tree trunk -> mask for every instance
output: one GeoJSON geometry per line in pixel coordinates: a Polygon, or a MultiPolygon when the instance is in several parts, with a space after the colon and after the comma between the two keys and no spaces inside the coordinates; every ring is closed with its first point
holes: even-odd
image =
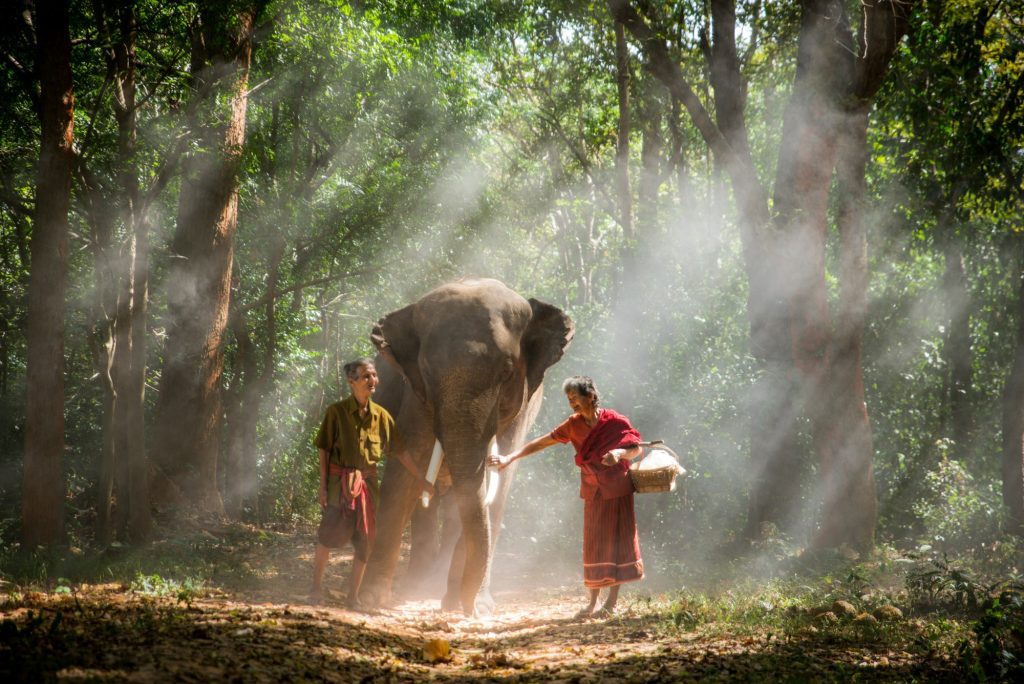
{"type": "Polygon", "coordinates": [[[31,243],[31,267],[27,332],[27,397],[22,509],[23,538],[27,548],[59,542],[63,537],[64,479],[62,469],[64,445],[64,306],[69,228],[68,219],[73,157],[73,93],[68,3],[54,0],[37,5],[35,24],[37,35],[37,71],[40,83],[40,108],[41,140],[36,195],[36,210],[31,243]]]}
{"type": "Polygon", "coordinates": [[[700,223],[696,214],[698,207],[694,200],[687,155],[686,143],[681,124],[681,104],[678,98],[672,95],[668,121],[671,139],[670,168],[674,173],[677,208],[680,215],[685,215],[689,218],[683,222],[681,233],[677,233],[677,239],[682,240],[681,252],[695,255],[684,274],[688,282],[699,282],[703,276],[703,258],[705,250],[703,232],[699,227],[700,223]]]}
{"type": "Polygon", "coordinates": [[[129,540],[138,541],[148,538],[152,524],[149,489],[150,481],[150,463],[147,455],[144,407],[147,361],[148,255],[148,220],[143,213],[134,216],[129,254],[130,264],[128,299],[130,310],[127,324],[119,330],[122,350],[127,342],[128,368],[122,370],[119,379],[120,430],[124,441],[121,461],[125,468],[122,493],[127,496],[126,531],[129,540]]]}
{"type": "Polygon", "coordinates": [[[873,440],[866,407],[862,367],[863,334],[867,310],[867,244],[864,214],[866,183],[868,108],[864,107],[847,115],[839,132],[839,150],[837,163],[840,293],[837,326],[829,356],[832,362],[832,376],[825,392],[819,399],[827,409],[822,419],[828,425],[827,448],[819,453],[824,500],[821,524],[815,542],[817,546],[834,547],[846,542],[864,552],[872,546],[877,513],[877,502],[873,474],[873,440]]]}
{"type": "Polygon", "coordinates": [[[143,416],[145,359],[146,227],[139,201],[138,167],[134,160],[136,136],[135,94],[135,10],[133,0],[95,1],[94,6],[97,28],[105,44],[109,45],[108,77],[113,86],[112,108],[118,131],[117,154],[115,162],[117,195],[105,196],[82,168],[83,189],[96,247],[97,319],[101,326],[101,350],[97,352],[97,366],[105,391],[102,456],[99,471],[96,535],[99,544],[106,545],[114,538],[140,540],[147,536],[150,524],[143,416]],[[121,242],[114,236],[119,219],[125,236],[121,242]]]}
{"type": "MultiPolygon", "coordinates": [[[[942,354],[948,373],[946,380],[946,400],[948,404],[948,434],[953,441],[952,452],[957,459],[963,460],[969,456],[973,417],[970,395],[973,379],[970,337],[971,304],[964,264],[963,246],[950,225],[945,225],[944,249],[945,265],[942,283],[947,322],[943,342],[942,354]]],[[[947,213],[952,214],[954,210],[950,208],[947,213]]]]}
{"type": "Polygon", "coordinates": [[[641,168],[638,186],[637,227],[636,231],[638,246],[642,246],[641,253],[647,254],[646,246],[663,245],[658,218],[658,202],[662,180],[661,165],[661,157],[664,144],[661,134],[662,103],[656,91],[657,83],[652,83],[649,78],[643,80],[643,97],[641,105],[640,124],[642,128],[641,168]]]}
{"type": "MultiPolygon", "coordinates": [[[[620,269],[613,295],[617,326],[608,340],[614,349],[628,348],[629,340],[633,340],[638,312],[634,293],[637,275],[636,262],[636,238],[633,217],[633,207],[629,168],[632,121],[630,94],[630,61],[624,27],[621,22],[614,22],[618,116],[615,161],[615,197],[618,210],[617,219],[622,230],[623,244],[619,260],[620,269]]],[[[636,401],[635,387],[632,382],[618,388],[617,396],[624,411],[629,411],[636,401]]]]}
{"type": "Polygon", "coordinates": [[[112,539],[117,452],[114,427],[114,415],[116,407],[116,390],[114,384],[115,333],[119,283],[117,250],[114,238],[116,211],[110,197],[104,196],[96,180],[79,169],[80,192],[85,208],[86,219],[90,227],[93,248],[94,292],[93,306],[95,329],[89,341],[96,377],[102,388],[101,442],[97,470],[97,511],[95,530],[97,543],[105,547],[112,539]]]}
{"type": "Polygon", "coordinates": [[[225,509],[229,516],[241,520],[247,504],[258,508],[256,440],[258,421],[265,393],[265,382],[258,370],[256,351],[248,331],[244,312],[233,315],[232,326],[238,346],[237,356],[240,367],[237,383],[230,395],[226,413],[229,427],[228,448],[225,466],[225,509]]]}
{"type": "Polygon", "coordinates": [[[223,6],[206,6],[193,30],[192,72],[192,129],[197,134],[197,151],[185,161],[172,251],[176,254],[169,276],[166,353],[158,405],[157,444],[160,465],[183,487],[199,510],[217,513],[224,512],[217,479],[221,406],[220,386],[223,367],[223,342],[228,319],[234,236],[237,222],[237,187],[245,130],[248,72],[251,58],[252,32],[257,11],[251,4],[228,3],[223,6]],[[230,111],[219,111],[226,99],[230,111]]]}
{"type": "Polygon", "coordinates": [[[1016,535],[1024,535],[1024,258],[1018,267],[1017,331],[1017,337],[1013,363],[1005,385],[1002,400],[1002,498],[1008,510],[1007,530],[1016,535]]]}
{"type": "Polygon", "coordinates": [[[116,390],[114,384],[115,335],[118,285],[116,252],[113,242],[113,217],[105,197],[98,197],[98,188],[83,189],[83,194],[93,198],[86,201],[89,206],[89,221],[92,225],[94,250],[95,294],[94,310],[99,344],[91,343],[97,376],[103,388],[102,434],[98,474],[98,493],[96,527],[95,531],[97,543],[102,546],[109,544],[113,534],[113,509],[117,463],[117,450],[114,425],[114,416],[116,408],[116,390]]]}
{"type": "Polygon", "coordinates": [[[283,236],[276,235],[272,244],[267,271],[267,288],[260,300],[264,302],[266,345],[263,352],[262,369],[247,324],[247,309],[237,309],[232,314],[232,330],[237,343],[239,368],[236,385],[229,394],[229,401],[226,413],[229,427],[228,448],[224,487],[226,513],[237,519],[242,519],[247,507],[254,519],[259,520],[258,471],[258,426],[264,400],[273,391],[276,356],[276,306],[281,265],[287,244],[283,236]]]}
{"type": "Polygon", "coordinates": [[[631,122],[629,88],[630,81],[628,48],[625,37],[625,28],[621,22],[615,22],[616,54],[616,76],[618,100],[618,118],[615,163],[616,195],[619,211],[619,222],[622,229],[625,246],[623,257],[623,267],[628,271],[632,266],[633,243],[635,239],[632,216],[632,197],[629,176],[629,167],[631,122]]]}
{"type": "MultiPolygon", "coordinates": [[[[798,434],[801,414],[810,417],[812,448],[820,464],[835,462],[835,444],[830,417],[821,400],[827,397],[831,371],[829,354],[832,332],[827,299],[825,261],[830,186],[836,159],[836,138],[835,103],[841,87],[834,58],[835,40],[831,2],[805,3],[801,24],[794,91],[785,113],[773,203],[776,238],[767,263],[777,277],[772,279],[778,301],[786,303],[776,312],[788,322],[789,340],[768,340],[778,346],[772,356],[780,360],[787,349],[791,355],[799,391],[776,399],[785,410],[777,416],[785,424],[768,428],[774,432],[782,430],[787,434],[798,434]]],[[[766,470],[774,472],[793,463],[793,457],[779,450],[767,450],[766,470]]],[[[788,506],[800,505],[800,497],[795,497],[788,506]]],[[[778,498],[791,495],[788,485],[778,498]]],[[[754,443],[764,443],[758,434],[753,434],[754,443]]],[[[792,510],[783,513],[791,517],[792,510]]]]}
{"type": "Polygon", "coordinates": [[[148,220],[139,200],[139,178],[135,155],[137,133],[135,96],[136,36],[135,0],[123,0],[116,7],[121,39],[114,46],[119,88],[114,99],[114,110],[118,125],[118,154],[125,205],[123,210],[128,237],[122,261],[125,269],[116,326],[115,382],[117,402],[114,420],[118,451],[118,486],[120,509],[119,532],[133,542],[147,539],[151,526],[149,499],[149,467],[145,445],[144,402],[145,389],[148,287],[148,220]]]}
{"type": "Polygon", "coordinates": [[[797,78],[785,118],[775,184],[773,231],[766,231],[769,221],[763,187],[757,182],[745,119],[746,91],[737,53],[735,3],[730,0],[715,0],[711,4],[710,76],[715,95],[716,123],[731,148],[731,158],[716,152],[716,164],[729,172],[740,201],[740,221],[750,225],[745,254],[749,282],[748,313],[751,324],[751,350],[760,370],[750,396],[753,473],[747,528],[748,537],[762,537],[772,526],[790,530],[801,508],[800,486],[804,467],[799,438],[799,421],[804,409],[801,400],[801,375],[794,364],[802,360],[800,345],[810,343],[811,333],[799,327],[805,320],[828,321],[824,290],[824,244],[827,198],[833,158],[821,116],[827,108],[823,86],[829,29],[813,6],[805,6],[798,48],[797,78]]]}
{"type": "Polygon", "coordinates": [[[258,406],[251,406],[251,397],[258,373],[255,349],[248,328],[245,310],[235,310],[231,316],[231,326],[237,346],[235,358],[236,372],[234,381],[227,394],[225,405],[228,438],[224,469],[224,500],[225,512],[234,519],[241,519],[245,495],[243,482],[245,478],[247,440],[246,433],[250,422],[255,424],[255,418],[248,415],[250,408],[258,410],[258,406]]]}
{"type": "MultiPolygon", "coordinates": [[[[837,441],[821,398],[827,395],[833,370],[830,365],[832,334],[826,295],[824,262],[830,188],[836,155],[836,114],[850,105],[869,105],[882,81],[905,27],[906,5],[865,0],[859,45],[853,46],[841,9],[837,18],[835,3],[812,0],[803,3],[794,89],[784,122],[771,216],[764,191],[751,160],[744,121],[744,89],[735,47],[735,4],[729,0],[714,0],[711,5],[714,43],[708,50],[718,118],[713,122],[668,52],[659,30],[652,30],[627,0],[607,0],[612,13],[642,43],[651,70],[687,110],[715,156],[716,163],[730,175],[740,217],[740,229],[749,281],[748,313],[751,325],[751,353],[758,363],[760,374],[751,394],[751,443],[756,465],[750,500],[748,534],[759,535],[768,523],[789,523],[799,506],[799,418],[806,409],[812,421],[812,441],[820,462],[828,469],[838,463],[837,441]]],[[[846,372],[851,389],[855,386],[859,363],[846,372]]],[[[832,538],[837,543],[858,540],[832,538]]]]}

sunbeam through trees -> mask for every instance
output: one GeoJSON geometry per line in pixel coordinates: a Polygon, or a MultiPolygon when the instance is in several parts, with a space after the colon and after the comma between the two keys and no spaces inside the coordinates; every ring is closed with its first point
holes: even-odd
{"type": "Polygon", "coordinates": [[[1000,680],[1024,675],[1024,4],[1019,0],[752,0],[567,2],[563,0],[169,0],[14,0],[0,10],[0,646],[0,673],[24,679],[478,679],[850,679],[1000,680]],[[672,492],[633,494],[643,574],[602,617],[573,616],[583,602],[584,485],[603,474],[560,445],[500,476],[487,467],[492,453],[509,454],[579,412],[562,379],[589,375],[601,389],[600,406],[624,414],[645,440],[664,440],[688,471],[672,492]],[[387,445],[362,421],[372,414],[345,364],[375,357],[372,401],[393,415],[396,437],[387,445]],[[314,442],[326,412],[351,394],[358,399],[351,440],[320,457],[314,442]],[[311,595],[318,524],[337,508],[352,527],[311,595]],[[366,564],[366,601],[346,594],[346,578],[366,564]],[[189,662],[182,650],[201,645],[226,655],[189,662]],[[156,645],[144,659],[114,642],[156,645]]]}

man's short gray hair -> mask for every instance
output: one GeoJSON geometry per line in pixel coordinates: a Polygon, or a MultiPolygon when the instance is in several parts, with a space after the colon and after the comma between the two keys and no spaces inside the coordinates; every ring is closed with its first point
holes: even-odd
{"type": "Polygon", "coordinates": [[[594,406],[598,406],[600,402],[599,394],[592,379],[587,376],[574,376],[565,380],[562,387],[564,393],[567,394],[572,391],[581,396],[592,398],[594,406]]]}
{"type": "Polygon", "coordinates": [[[347,379],[354,380],[358,378],[359,371],[366,366],[374,366],[374,360],[368,357],[363,357],[344,364],[344,369],[347,379]]]}

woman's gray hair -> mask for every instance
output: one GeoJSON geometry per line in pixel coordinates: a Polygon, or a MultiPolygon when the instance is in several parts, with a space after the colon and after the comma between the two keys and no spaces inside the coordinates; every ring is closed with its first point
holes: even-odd
{"type": "Polygon", "coordinates": [[[562,387],[564,393],[567,394],[572,391],[581,396],[592,398],[594,406],[598,406],[600,402],[599,394],[592,379],[587,376],[574,376],[565,380],[562,387]]]}
{"type": "Polygon", "coordinates": [[[361,369],[367,366],[374,366],[374,360],[368,357],[363,357],[346,363],[343,367],[348,380],[356,380],[361,369]]]}

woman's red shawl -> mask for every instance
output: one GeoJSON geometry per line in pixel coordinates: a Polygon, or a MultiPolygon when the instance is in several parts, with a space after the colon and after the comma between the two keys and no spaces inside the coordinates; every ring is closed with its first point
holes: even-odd
{"type": "Polygon", "coordinates": [[[610,466],[602,464],[601,459],[611,449],[635,447],[643,440],[640,433],[631,425],[626,417],[610,409],[602,409],[597,422],[590,430],[578,449],[575,460],[582,472],[581,495],[587,498],[586,493],[595,487],[600,488],[606,498],[625,495],[633,491],[628,475],[629,461],[623,460],[610,466]]]}
{"type": "MultiPolygon", "coordinates": [[[[639,444],[642,440],[640,433],[631,425],[626,417],[610,409],[602,409],[599,415],[597,423],[593,426],[580,446],[575,459],[576,464],[581,467],[585,464],[600,464],[602,456],[612,449],[633,447],[639,444]]],[[[628,468],[628,464],[622,462],[618,464],[628,468]]]]}

